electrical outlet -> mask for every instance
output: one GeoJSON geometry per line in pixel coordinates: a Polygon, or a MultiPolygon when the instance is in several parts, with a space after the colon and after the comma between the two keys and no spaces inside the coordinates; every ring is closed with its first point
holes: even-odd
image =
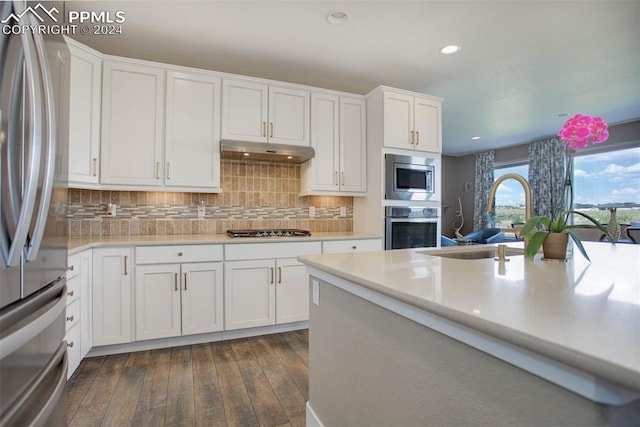
{"type": "Polygon", "coordinates": [[[340,212],[339,216],[344,218],[345,217],[347,216],[347,208],[345,207],[340,207],[340,212]]]}
{"type": "Polygon", "coordinates": [[[316,212],[316,208],[314,207],[309,207],[309,218],[315,218],[316,212]]]}
{"type": "Polygon", "coordinates": [[[204,218],[206,213],[206,208],[203,201],[201,204],[197,206],[197,217],[200,218],[204,218]]]}
{"type": "Polygon", "coordinates": [[[319,281],[317,280],[312,280],[312,301],[314,305],[319,306],[319,281]]]}

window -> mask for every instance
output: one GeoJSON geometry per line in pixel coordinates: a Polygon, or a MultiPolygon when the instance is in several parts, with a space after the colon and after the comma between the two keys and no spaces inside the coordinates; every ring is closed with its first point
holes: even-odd
{"type": "MultiPolygon", "coordinates": [[[[616,216],[619,223],[628,224],[632,221],[640,221],[640,147],[626,149],[594,154],[576,155],[574,159],[573,187],[574,193],[574,209],[584,212],[604,224],[608,222],[610,215],[608,208],[617,208],[616,216]]],[[[578,215],[574,215],[576,225],[587,221],[578,215]]]]}
{"type": "MultiPolygon", "coordinates": [[[[500,184],[496,191],[495,204],[495,216],[494,221],[495,227],[506,228],[510,228],[513,223],[523,223],[525,219],[525,193],[523,187],[518,181],[511,179],[507,179],[500,184]]],[[[522,176],[528,180],[528,164],[521,165],[511,165],[504,167],[498,167],[494,168],[494,181],[500,177],[508,173],[514,173],[522,176]]]]}

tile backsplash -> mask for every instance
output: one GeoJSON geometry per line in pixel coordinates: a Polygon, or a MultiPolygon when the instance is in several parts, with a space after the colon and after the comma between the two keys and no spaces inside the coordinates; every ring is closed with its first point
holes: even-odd
{"type": "Polygon", "coordinates": [[[67,217],[70,237],[78,237],[156,235],[189,235],[223,233],[228,229],[263,228],[300,228],[318,232],[353,231],[353,201],[351,197],[313,196],[299,197],[300,185],[300,165],[222,160],[221,165],[221,183],[224,193],[141,192],[135,191],[104,191],[80,189],[69,189],[67,217]],[[108,203],[116,204],[116,217],[108,217],[106,207],[108,203]],[[198,218],[198,207],[202,202],[205,207],[205,217],[198,218]],[[309,207],[315,207],[315,218],[309,218],[309,207]],[[346,207],[346,217],[340,217],[340,207],[346,207]]]}

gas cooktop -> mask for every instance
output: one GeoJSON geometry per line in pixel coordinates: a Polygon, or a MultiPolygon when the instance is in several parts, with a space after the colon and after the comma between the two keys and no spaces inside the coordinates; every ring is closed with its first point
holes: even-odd
{"type": "Polygon", "coordinates": [[[239,237],[298,237],[311,236],[311,232],[307,230],[297,229],[261,229],[259,230],[227,230],[226,233],[229,236],[234,238],[239,237]]]}

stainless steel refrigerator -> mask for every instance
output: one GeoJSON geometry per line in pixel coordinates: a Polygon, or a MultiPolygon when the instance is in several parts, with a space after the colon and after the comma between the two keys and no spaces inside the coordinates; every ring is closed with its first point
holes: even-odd
{"type": "Polygon", "coordinates": [[[68,123],[68,72],[69,54],[63,39],[35,34],[23,26],[43,24],[34,13],[36,5],[22,1],[0,2],[0,19],[3,30],[0,36],[0,275],[0,426],[66,425],[66,379],[67,363],[65,333],[66,268],[67,264],[65,226],[68,123]],[[15,30],[7,32],[7,24],[15,30]]]}

